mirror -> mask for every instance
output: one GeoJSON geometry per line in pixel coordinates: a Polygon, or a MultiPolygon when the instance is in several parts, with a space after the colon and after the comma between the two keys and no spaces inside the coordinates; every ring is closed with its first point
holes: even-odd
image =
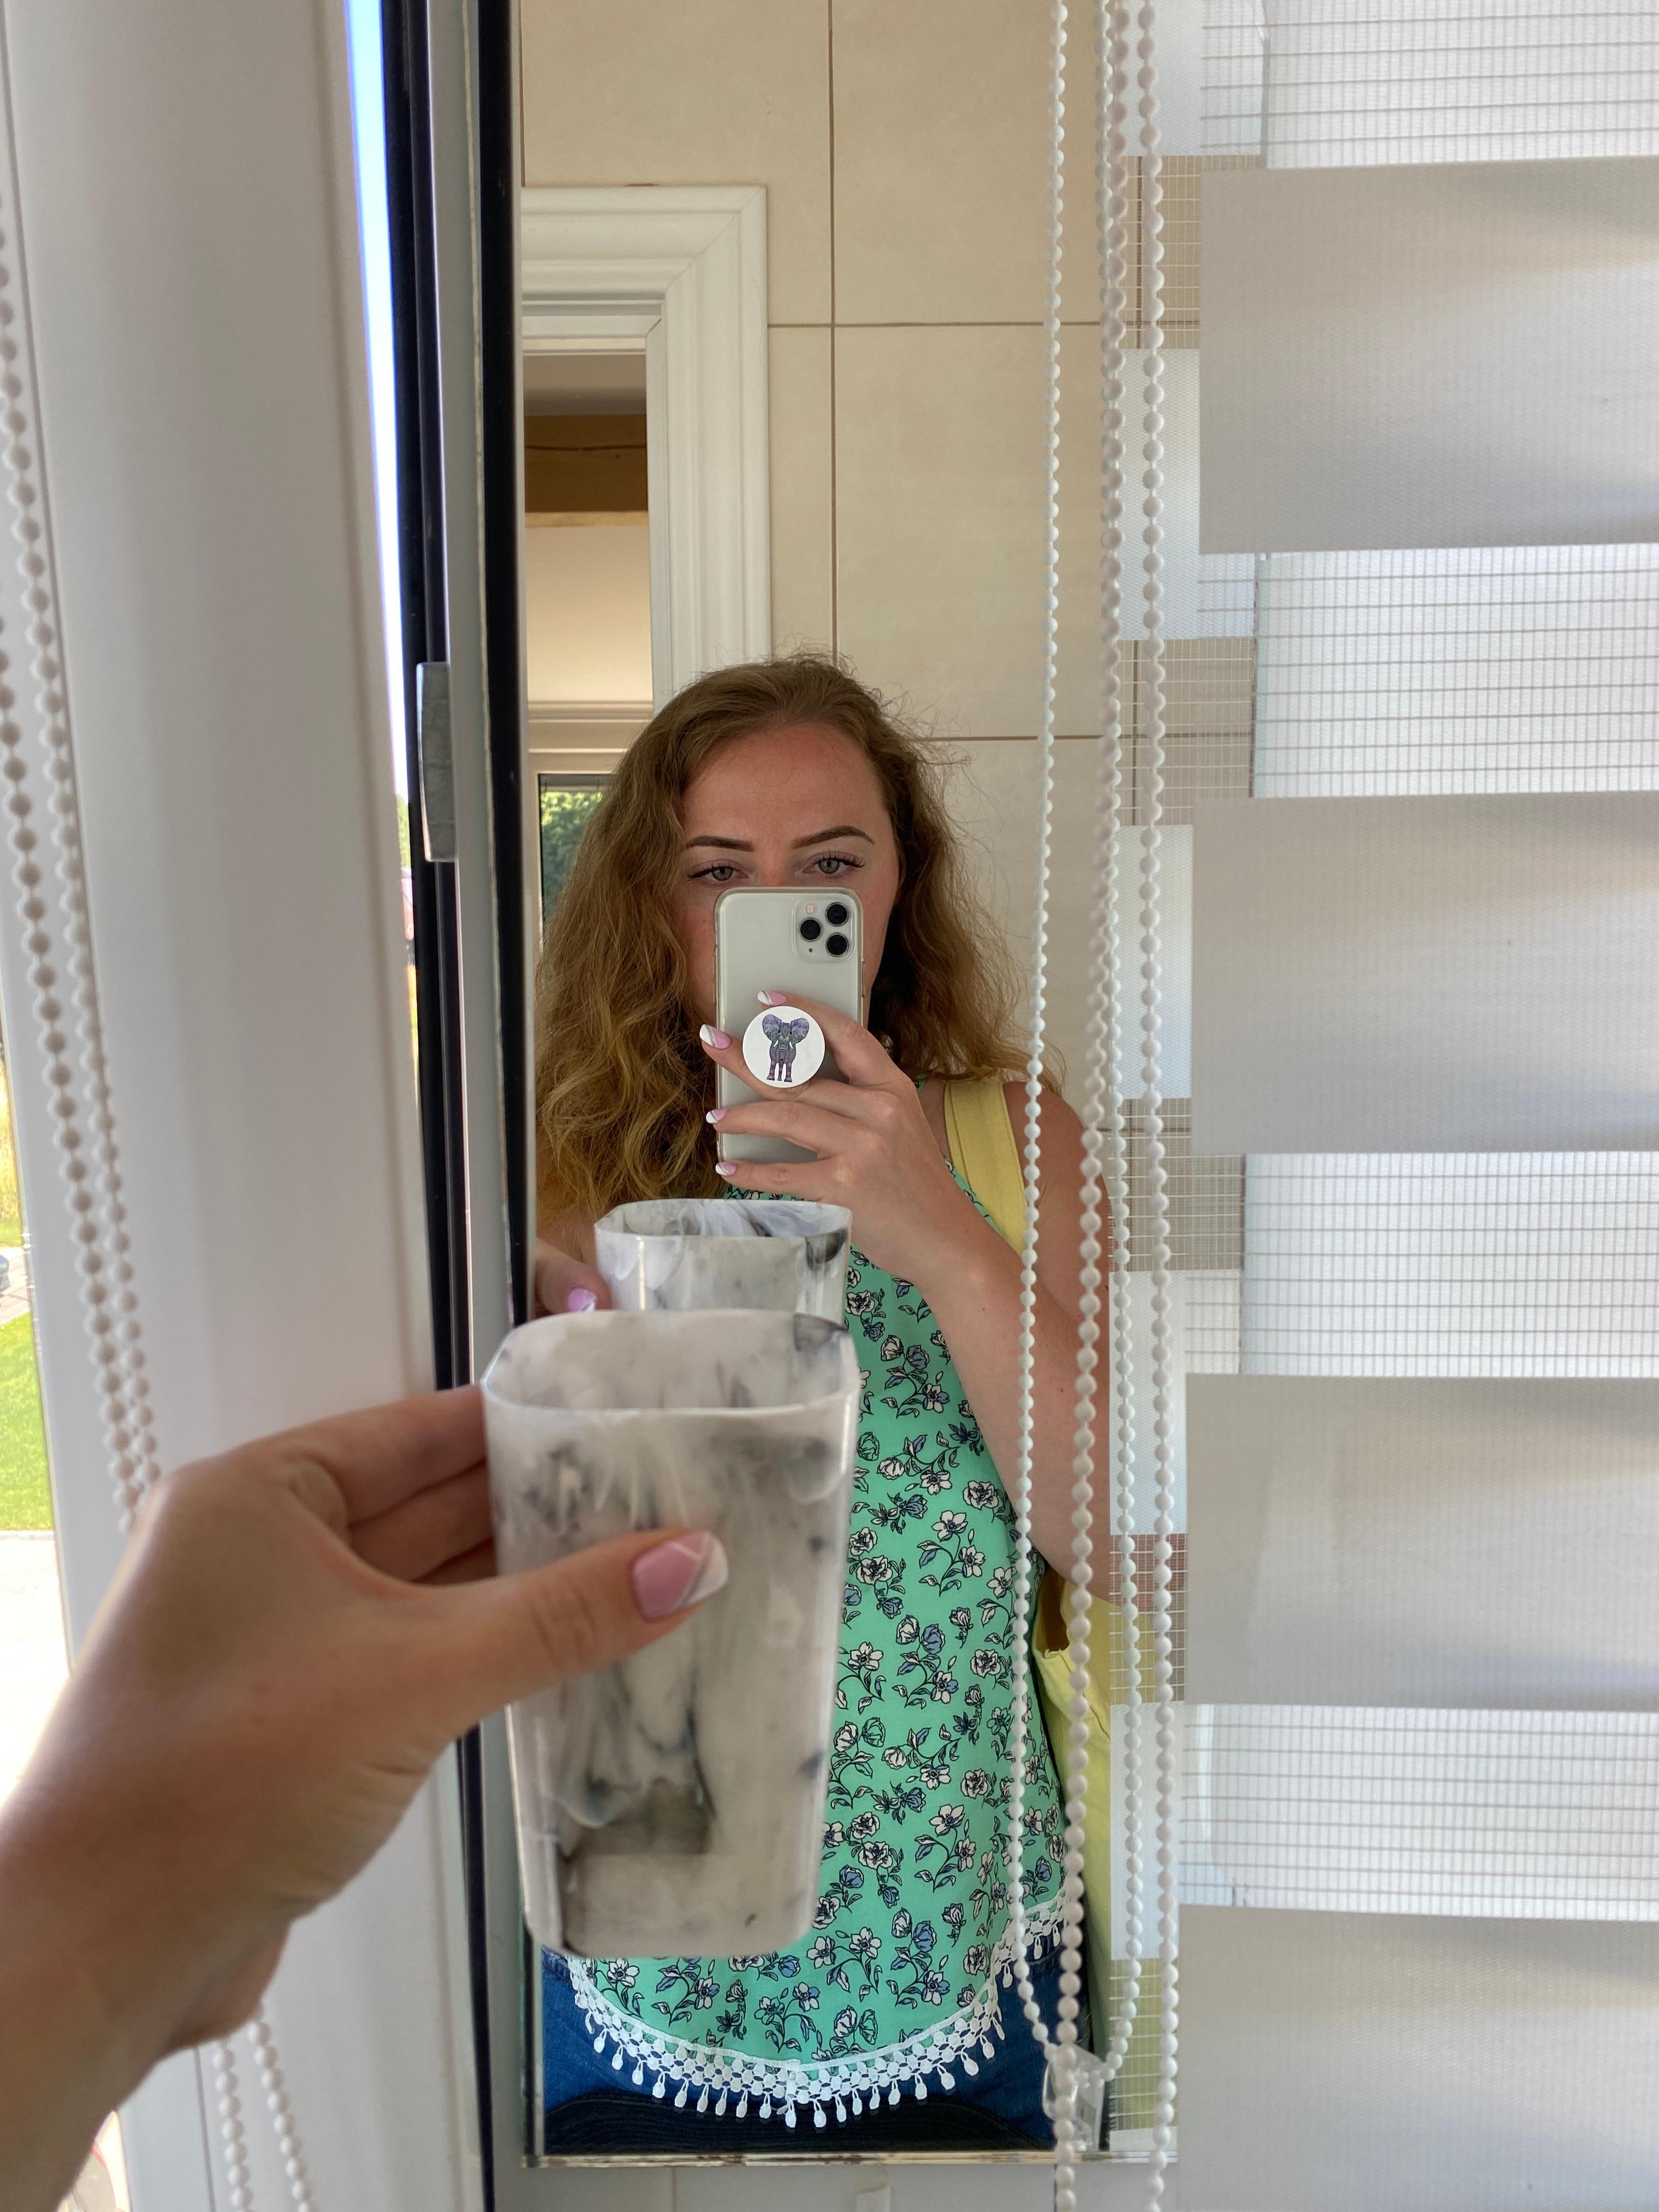
{"type": "MultiPolygon", "coordinates": [[[[787,1951],[731,1959],[540,1960],[535,1970],[532,2140],[543,2158],[1047,2154],[1044,2066],[1013,1985],[1007,1858],[1015,1680],[1027,1664],[1016,1619],[1017,1534],[1002,1470],[1018,1464],[1018,1243],[1043,659],[1044,196],[1049,10],[1036,4],[987,12],[960,52],[944,11],[836,11],[832,55],[821,9],[682,22],[567,0],[526,20],[523,47],[526,785],[542,950],[535,1012],[541,1240],[588,1268],[595,1213],[623,1200],[742,1190],[830,1196],[818,1180],[714,1179],[711,948],[713,901],[728,885],[854,890],[865,914],[867,1034],[852,1091],[886,1088],[881,1122],[836,1188],[854,1214],[848,1318],[866,1376],[816,1923],[787,1951]],[[672,1044],[638,1036],[649,1000],[672,1044]],[[617,298],[631,254],[644,300],[617,298]]],[[[1133,611],[1117,652],[1131,824],[1148,819],[1153,665],[1163,672],[1162,825],[1124,830],[1118,859],[1130,915],[1149,849],[1162,883],[1161,1121],[1177,1361],[1237,1367],[1243,1164],[1189,1156],[1190,839],[1194,801],[1249,791],[1255,645],[1250,563],[1198,557],[1195,103],[1165,173],[1164,651],[1156,656],[1133,611]]],[[[1040,1547],[1068,1553],[1098,698],[1098,359],[1091,179],[1079,163],[1060,343],[1060,624],[1048,900],[1033,1528],[1040,1547]]],[[[1155,1917],[1129,1928],[1103,1751],[1091,1776],[1086,1995],[1094,2048],[1129,2030],[1099,2137],[1111,2156],[1146,2155],[1157,2110],[1158,2062],[1155,1917]]],[[[1062,1583],[1037,1562],[1020,1857],[1036,2002],[1055,2020],[1064,1804],[1043,1698],[1066,1684],[1062,1583]]],[[[1153,1131],[1127,1072],[1127,1199],[1115,1358],[1143,1368],[1152,1355],[1153,1131]]],[[[1135,1569],[1148,1607],[1158,1469],[1145,1435],[1136,1447],[1135,1569]]],[[[1098,1702],[1122,1698],[1124,1654],[1099,1603],[1094,1639],[1098,1702]]],[[[1170,1606],[1175,1695],[1180,1698],[1182,1539],[1174,1539],[1170,1606]]],[[[1131,346],[1152,337],[1140,276],[1130,287],[1131,346]]],[[[1163,1472],[1182,1512],[1180,1425],[1163,1472]]],[[[1146,356],[1128,356],[1132,412],[1146,356]]]]}

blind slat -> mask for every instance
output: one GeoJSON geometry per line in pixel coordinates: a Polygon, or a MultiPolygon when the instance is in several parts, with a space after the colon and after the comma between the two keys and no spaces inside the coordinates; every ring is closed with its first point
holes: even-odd
{"type": "Polygon", "coordinates": [[[1583,1709],[1659,1707],[1659,1617],[1653,1563],[1659,1556],[1659,1383],[1625,1381],[1352,1379],[1194,1376],[1186,1387],[1189,1499],[1188,1696],[1200,1701],[1583,1709]]]}
{"type": "Polygon", "coordinates": [[[1659,1021],[1659,795],[1618,794],[1209,801],[1194,808],[1193,1146],[1200,1154],[1522,1150],[1645,1150],[1659,1143],[1655,1052],[1659,1021]]]}
{"type": "Polygon", "coordinates": [[[1659,1929],[1286,1911],[1256,1913],[1191,1905],[1182,1911],[1181,2198],[1183,2212],[1650,2212],[1654,2200],[1654,2082],[1659,2079],[1659,1929]]]}

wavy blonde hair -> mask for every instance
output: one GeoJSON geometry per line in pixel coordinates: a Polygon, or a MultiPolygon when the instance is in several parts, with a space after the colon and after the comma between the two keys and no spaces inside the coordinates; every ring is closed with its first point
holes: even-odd
{"type": "Polygon", "coordinates": [[[734,738],[800,723],[833,728],[856,744],[878,779],[897,846],[902,875],[867,1018],[907,1073],[941,1079],[1006,1078],[1023,1069],[1026,1048],[1013,1030],[1018,983],[1000,936],[974,896],[942,797],[940,769],[921,740],[836,660],[799,654],[720,670],[690,684],[657,714],[626,753],[589,823],[547,932],[538,969],[535,1012],[539,1204],[544,1220],[570,1213],[593,1219],[624,1200],[720,1192],[705,1113],[714,1099],[714,1070],[700,1046],[670,907],[679,874],[682,795],[717,747],[734,738]]]}

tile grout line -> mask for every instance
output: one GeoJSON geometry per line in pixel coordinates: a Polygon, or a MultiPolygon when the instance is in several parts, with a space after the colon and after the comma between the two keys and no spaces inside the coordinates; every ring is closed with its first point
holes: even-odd
{"type": "Polygon", "coordinates": [[[832,654],[839,656],[838,407],[836,310],[836,136],[834,23],[835,0],[825,0],[827,56],[830,325],[829,397],[830,404],[830,645],[832,654]]]}
{"type": "MultiPolygon", "coordinates": [[[[1008,320],[1005,321],[927,319],[910,321],[778,322],[769,325],[772,329],[874,331],[889,330],[1025,330],[1041,333],[1044,327],[1041,321],[1008,320]]],[[[1075,320],[1062,318],[1062,329],[1094,331],[1098,326],[1091,318],[1075,320]]],[[[1177,324],[1177,338],[1187,334],[1177,324]]],[[[1182,348],[1178,343],[1176,349],[1195,350],[1195,346],[1182,348]]],[[[1145,350],[1142,346],[1129,350],[1145,350]]]]}

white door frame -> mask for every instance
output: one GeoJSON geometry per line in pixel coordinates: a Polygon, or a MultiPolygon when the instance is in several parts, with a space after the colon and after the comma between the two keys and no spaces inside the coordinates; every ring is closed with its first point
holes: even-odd
{"type": "Polygon", "coordinates": [[[760,185],[526,188],[520,195],[522,335],[526,352],[645,352],[653,686],[657,705],[707,670],[768,655],[771,646],[765,189],[760,185]]]}
{"type": "MultiPolygon", "coordinates": [[[[707,671],[770,654],[771,627],[766,198],[764,186],[524,187],[518,203],[521,346],[526,354],[642,353],[646,362],[651,629],[654,707],[707,671]]],[[[526,972],[533,975],[539,947],[540,861],[535,779],[538,752],[619,755],[643,719],[605,708],[580,720],[615,724],[613,731],[588,730],[580,748],[550,730],[546,710],[527,701],[522,863],[526,972]]]]}

